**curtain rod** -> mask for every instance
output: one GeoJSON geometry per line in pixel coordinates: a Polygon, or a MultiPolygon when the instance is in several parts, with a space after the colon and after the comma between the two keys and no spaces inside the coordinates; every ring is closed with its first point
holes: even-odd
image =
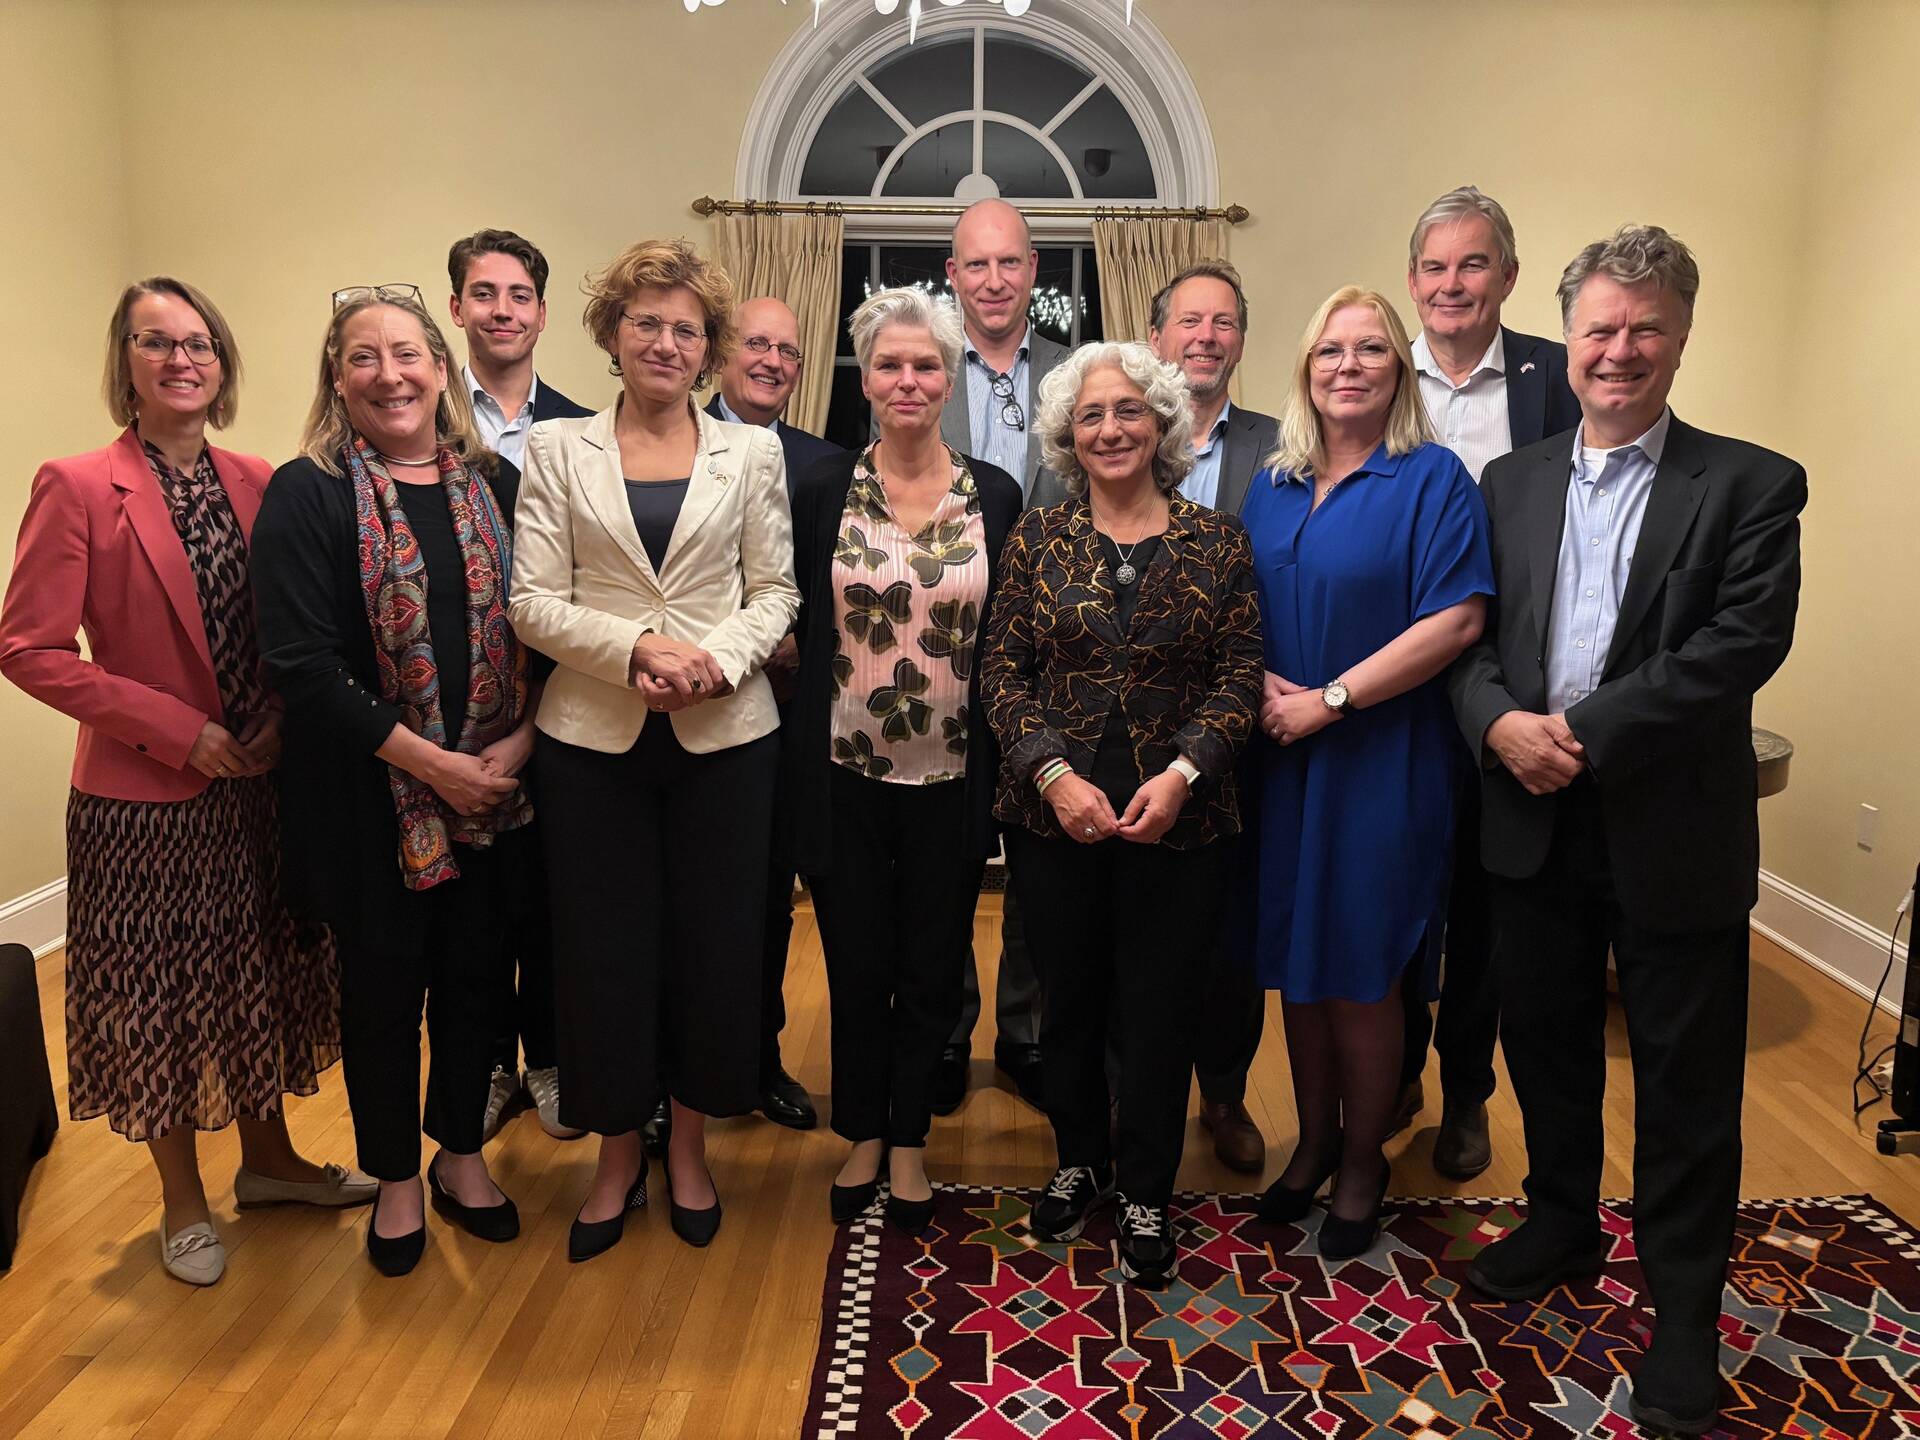
{"type": "MultiPolygon", "coordinates": [[[[693,201],[691,207],[697,215],[733,214],[884,215],[956,216],[968,208],[964,203],[906,204],[885,202],[724,200],[703,196],[693,201]]],[[[1233,226],[1247,221],[1251,214],[1244,206],[1179,208],[1138,206],[1032,205],[1021,208],[1030,217],[1116,219],[1179,218],[1199,221],[1221,220],[1233,226]]]]}

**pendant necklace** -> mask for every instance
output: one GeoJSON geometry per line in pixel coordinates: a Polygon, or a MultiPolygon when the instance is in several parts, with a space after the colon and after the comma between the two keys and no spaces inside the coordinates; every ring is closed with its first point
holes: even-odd
{"type": "Polygon", "coordinates": [[[1122,561],[1114,573],[1115,580],[1122,586],[1129,586],[1133,584],[1137,575],[1136,569],[1131,563],[1131,555],[1144,541],[1144,537],[1123,550],[1117,541],[1113,541],[1116,553],[1120,555],[1122,561]]]}

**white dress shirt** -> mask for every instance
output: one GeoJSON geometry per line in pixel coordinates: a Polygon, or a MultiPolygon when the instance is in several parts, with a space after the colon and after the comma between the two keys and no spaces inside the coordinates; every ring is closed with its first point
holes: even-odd
{"type": "Polygon", "coordinates": [[[519,469],[524,469],[524,457],[538,383],[536,375],[530,386],[527,399],[519,414],[509,420],[499,402],[481,386],[468,365],[463,367],[463,374],[468,388],[477,429],[482,440],[488,447],[519,469]]]}
{"type": "Polygon", "coordinates": [[[1512,450],[1502,333],[1497,330],[1485,354],[1464,381],[1455,386],[1435,360],[1423,329],[1411,346],[1421,397],[1439,443],[1454,451],[1478,484],[1488,462],[1512,450]]]}

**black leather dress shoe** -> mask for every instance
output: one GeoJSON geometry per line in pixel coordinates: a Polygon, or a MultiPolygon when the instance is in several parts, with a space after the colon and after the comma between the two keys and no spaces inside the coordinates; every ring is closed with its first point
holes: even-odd
{"type": "Polygon", "coordinates": [[[625,1220],[630,1211],[646,1206],[648,1166],[644,1151],[637,1177],[627,1196],[626,1203],[618,1214],[605,1220],[590,1222],[576,1218],[570,1228],[568,1243],[568,1258],[571,1263],[585,1262],[608,1250],[622,1238],[625,1220]]]}
{"type": "Polygon", "coordinates": [[[467,1206],[458,1201],[437,1179],[437,1153],[426,1172],[434,1209],[441,1216],[479,1239],[495,1243],[510,1241],[518,1236],[520,1227],[517,1209],[513,1201],[505,1196],[498,1204],[482,1207],[467,1206]]]}
{"type": "Polygon", "coordinates": [[[424,1221],[416,1230],[400,1236],[386,1238],[376,1232],[379,1198],[377,1194],[370,1213],[367,1237],[367,1250],[370,1261],[384,1276],[395,1277],[405,1275],[415,1268],[423,1254],[426,1241],[426,1228],[424,1221]]]}
{"type": "Polygon", "coordinates": [[[1645,1430],[1661,1434],[1700,1435],[1712,1429],[1717,1419],[1719,1393],[1718,1342],[1713,1331],[1689,1332],[1657,1325],[1650,1346],[1632,1380],[1628,1406],[1632,1419],[1645,1430]]]}
{"type": "Polygon", "coordinates": [[[995,1066],[1012,1080],[1020,1097],[1035,1108],[1044,1110],[1042,1076],[1041,1047],[1037,1044],[995,1046],[995,1066]]]}
{"type": "Polygon", "coordinates": [[[931,1097],[931,1108],[936,1115],[944,1116],[952,1114],[963,1102],[968,1088],[970,1065],[970,1051],[967,1045],[950,1044],[944,1047],[936,1066],[931,1097]]]}
{"type": "Polygon", "coordinates": [[[1444,1105],[1442,1122],[1435,1140],[1433,1155],[1434,1168],[1442,1175],[1457,1181],[1471,1180],[1489,1167],[1492,1156],[1487,1112],[1484,1104],[1448,1101],[1444,1105]]]}
{"type": "Polygon", "coordinates": [[[644,1153],[653,1158],[662,1158],[665,1154],[671,1134],[671,1116],[670,1101],[661,1099],[652,1117],[641,1129],[641,1134],[644,1153]]]}
{"type": "Polygon", "coordinates": [[[674,1233],[684,1242],[695,1247],[705,1247],[711,1242],[720,1227],[722,1216],[722,1207],[717,1194],[713,1204],[703,1209],[693,1209],[680,1205],[673,1195],[670,1167],[667,1176],[669,1196],[670,1225],[674,1233]]]}
{"type": "Polygon", "coordinates": [[[1500,1240],[1488,1246],[1468,1265],[1467,1278],[1476,1289],[1495,1298],[1514,1301],[1537,1299],[1564,1282],[1597,1274],[1606,1260],[1607,1246],[1599,1234],[1576,1235],[1556,1230],[1536,1219],[1528,1220],[1500,1240]]]}
{"type": "Polygon", "coordinates": [[[817,1113],[809,1093],[781,1067],[777,1067],[761,1092],[759,1110],[766,1118],[784,1127],[797,1130],[810,1130],[817,1125],[817,1113]]]}

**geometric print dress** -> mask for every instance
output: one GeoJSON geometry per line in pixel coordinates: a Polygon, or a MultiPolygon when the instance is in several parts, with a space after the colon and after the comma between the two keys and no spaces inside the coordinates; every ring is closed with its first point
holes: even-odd
{"type": "MultiPolygon", "coordinates": [[[[281,848],[273,778],[214,778],[198,796],[179,802],[139,802],[71,791],[67,819],[69,863],[66,1013],[71,1117],[76,1121],[105,1114],[112,1129],[134,1141],[153,1140],[184,1124],[206,1131],[281,1113],[284,1093],[315,1094],[319,1073],[339,1058],[339,966],[326,927],[295,922],[281,900],[281,848]]],[[[188,474],[169,464],[150,445],[146,451],[194,575],[227,728],[236,735],[266,703],[245,542],[208,452],[188,474]]]]}

